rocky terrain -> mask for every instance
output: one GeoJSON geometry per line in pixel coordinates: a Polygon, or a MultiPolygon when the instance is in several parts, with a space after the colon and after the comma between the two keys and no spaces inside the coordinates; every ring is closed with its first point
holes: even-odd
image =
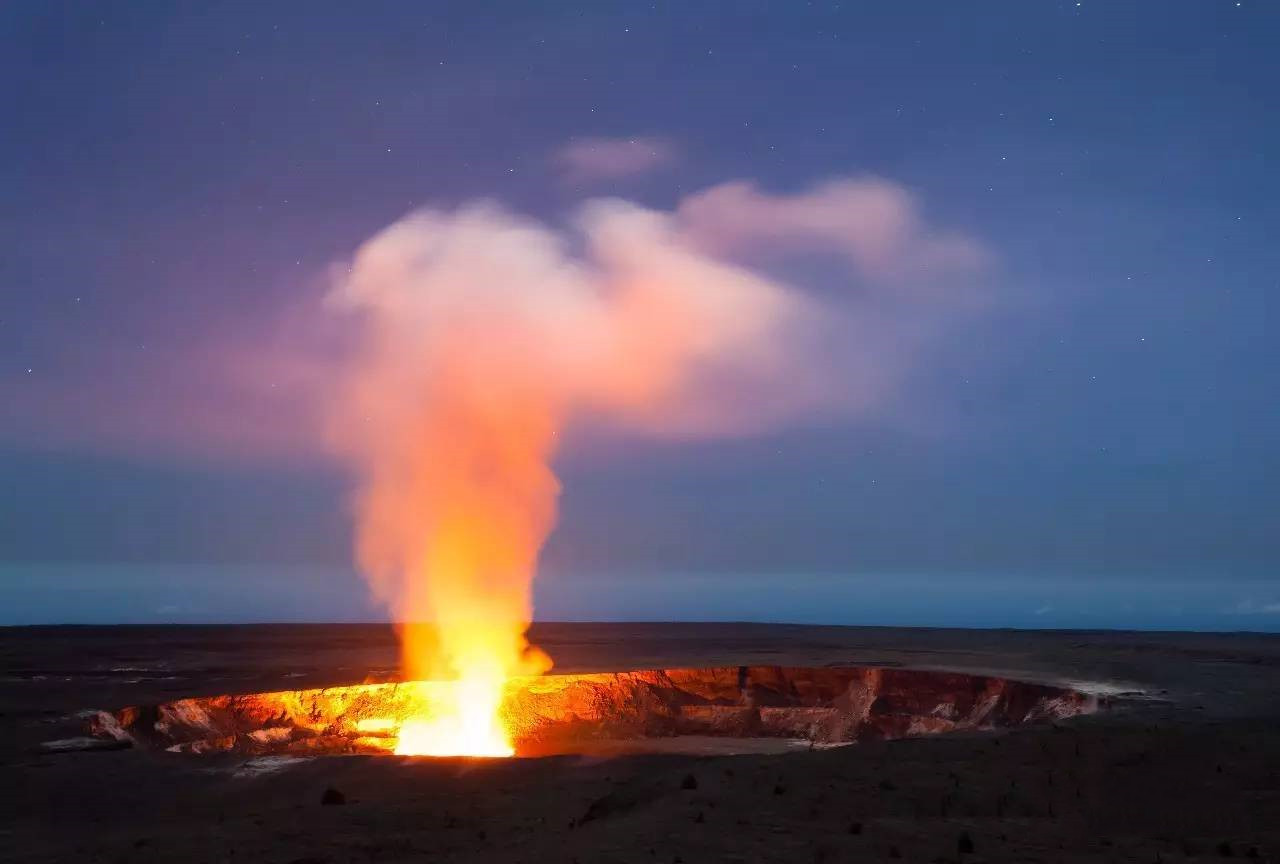
{"type": "MultiPolygon", "coordinates": [[[[808,744],[829,744],[996,728],[1061,719],[1097,711],[1098,697],[1073,690],[986,676],[874,667],[752,667],[744,666],[543,676],[510,680],[501,710],[519,756],[591,752],[600,741],[620,747],[635,739],[704,737],[741,739],[782,738],[808,744]]],[[[414,681],[194,698],[92,714],[87,725],[95,739],[66,739],[58,749],[100,749],[114,744],[162,748],[174,752],[201,753],[227,751],[264,755],[381,754],[394,750],[398,725],[407,717],[431,712],[437,683],[414,681]]]]}
{"type": "Polygon", "coordinates": [[[82,738],[94,711],[230,694],[304,690],[394,675],[394,640],[381,628],[45,628],[0,630],[0,856],[21,861],[551,861],[1117,861],[1276,861],[1280,848],[1280,639],[1268,636],[807,628],[754,625],[557,625],[534,634],[568,673],[648,668],[713,667],[739,667],[834,667],[878,667],[890,679],[909,669],[1016,680],[1105,696],[1105,711],[1002,728],[959,728],[949,734],[897,739],[870,734],[851,746],[786,752],[594,754],[499,760],[224,753],[188,754],[150,748],[88,750],[47,745],[82,738]]]}

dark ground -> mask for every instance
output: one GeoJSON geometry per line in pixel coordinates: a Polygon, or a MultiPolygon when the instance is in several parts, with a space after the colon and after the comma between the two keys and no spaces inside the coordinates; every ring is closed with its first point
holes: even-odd
{"type": "Polygon", "coordinates": [[[383,627],[322,626],[0,629],[0,857],[16,860],[341,862],[345,861],[662,862],[745,861],[1104,861],[1280,860],[1280,636],[820,628],[767,625],[541,625],[533,635],[565,672],[713,665],[895,665],[989,673],[1044,682],[1101,682],[1123,692],[1104,713],[1051,726],[890,742],[784,755],[572,757],[490,761],[331,756],[256,775],[240,756],[199,757],[138,751],[47,753],[40,743],[84,734],[76,712],[204,695],[346,684],[395,673],[396,649],[391,633],[383,627]],[[341,791],[342,804],[321,804],[329,788],[341,791]]]}

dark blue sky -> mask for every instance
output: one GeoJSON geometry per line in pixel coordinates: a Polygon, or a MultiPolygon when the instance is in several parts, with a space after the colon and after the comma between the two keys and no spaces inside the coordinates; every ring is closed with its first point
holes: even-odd
{"type": "MultiPolygon", "coordinates": [[[[555,617],[621,616],[630,601],[650,617],[739,617],[870,622],[1280,628],[1280,350],[1273,335],[1280,289],[1280,89],[1275,86],[1280,7],[1264,2],[1008,3],[336,4],[5,4],[0,16],[0,604],[5,621],[347,617],[364,594],[351,572],[344,478],[325,462],[281,450],[225,446],[226,429],[273,428],[290,403],[241,405],[207,374],[206,347],[229,339],[253,342],[287,310],[312,301],[326,268],[411,208],[488,197],[555,223],[587,194],[619,194],[661,209],[713,184],[746,177],[773,194],[794,194],[830,177],[878,175],[911,190],[930,223],[962,231],[991,252],[988,307],[913,354],[907,374],[876,412],[737,440],[678,444],[587,435],[558,461],[564,487],[560,525],[543,558],[555,617]],[[555,158],[572,138],[660,140],[669,156],[647,173],[566,184],[555,158]],[[245,592],[243,579],[303,571],[333,587],[301,611],[245,592]],[[653,591],[682,577],[750,591],[653,591]],[[579,603],[570,583],[610,586],[579,603]]],[[[792,275],[817,295],[845,290],[830,266],[792,262],[792,275]]]]}

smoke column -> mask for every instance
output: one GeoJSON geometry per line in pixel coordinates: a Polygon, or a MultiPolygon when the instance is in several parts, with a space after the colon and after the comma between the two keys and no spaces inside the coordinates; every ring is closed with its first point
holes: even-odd
{"type": "Polygon", "coordinates": [[[812,407],[824,388],[804,348],[821,318],[804,297],[756,273],[708,256],[682,237],[674,217],[617,201],[586,204],[573,231],[556,230],[485,203],[450,212],[420,211],[390,226],[362,246],[329,298],[331,306],[353,320],[358,337],[330,412],[334,440],[356,473],[357,562],[376,595],[401,623],[404,673],[412,678],[456,679],[467,692],[453,725],[463,726],[496,716],[502,683],[512,675],[541,673],[551,662],[525,640],[538,552],[555,524],[559,485],[551,464],[565,428],[585,419],[668,434],[720,434],[767,425],[812,407]]]}

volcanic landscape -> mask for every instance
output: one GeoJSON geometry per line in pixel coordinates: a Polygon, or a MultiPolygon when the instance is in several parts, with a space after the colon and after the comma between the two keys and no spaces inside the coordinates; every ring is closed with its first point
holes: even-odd
{"type": "Polygon", "coordinates": [[[502,708],[517,758],[396,756],[398,723],[430,701],[432,684],[399,681],[398,644],[390,629],[373,626],[12,628],[1,631],[1,854],[13,860],[191,861],[828,861],[886,859],[916,861],[1275,860],[1280,847],[1280,637],[1254,635],[868,629],[769,625],[537,624],[530,636],[558,661],[553,674],[508,681],[502,708]]]}

